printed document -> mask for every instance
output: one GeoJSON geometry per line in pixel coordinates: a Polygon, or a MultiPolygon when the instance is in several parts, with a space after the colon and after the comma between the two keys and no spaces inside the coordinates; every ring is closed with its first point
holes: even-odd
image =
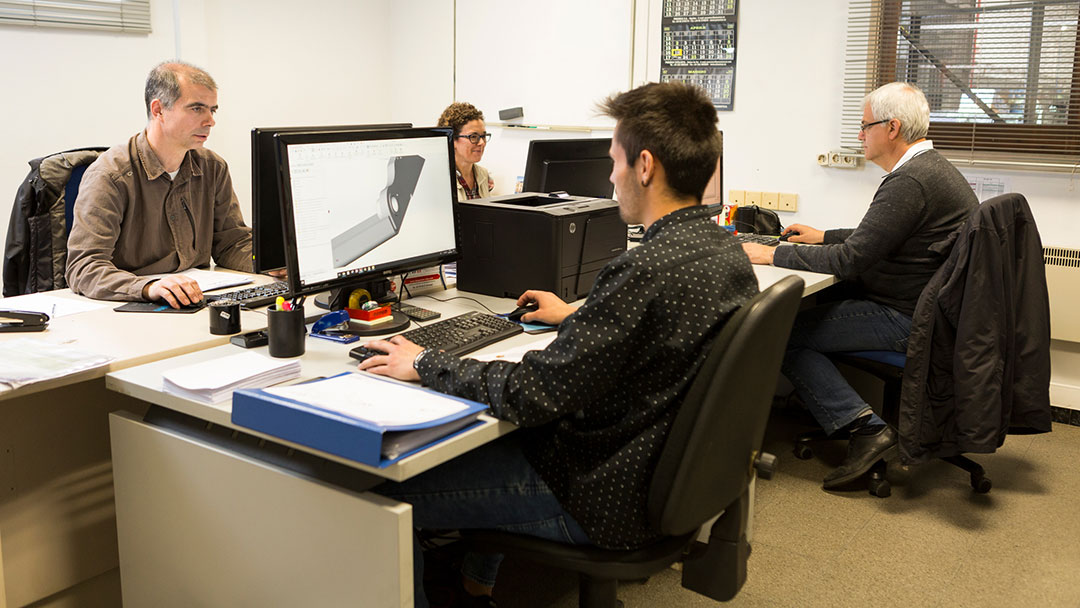
{"type": "Polygon", "coordinates": [[[434,421],[468,409],[465,404],[454,398],[429,390],[392,381],[375,378],[365,373],[354,372],[319,381],[291,386],[265,389],[266,393],[307,404],[352,418],[368,421],[386,427],[414,425],[434,421]]]}

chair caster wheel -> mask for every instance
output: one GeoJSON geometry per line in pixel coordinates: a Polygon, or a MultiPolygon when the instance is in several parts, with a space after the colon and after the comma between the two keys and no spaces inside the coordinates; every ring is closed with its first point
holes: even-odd
{"type": "Polygon", "coordinates": [[[870,471],[868,483],[868,490],[871,495],[881,498],[888,498],[891,494],[891,485],[886,476],[887,470],[887,464],[884,460],[880,460],[873,465],[870,471]]]}
{"type": "Polygon", "coordinates": [[[881,498],[888,498],[891,494],[891,485],[889,481],[885,480],[871,480],[869,483],[869,493],[874,496],[881,498]]]}
{"type": "Polygon", "coordinates": [[[796,443],[794,447],[794,454],[797,459],[803,460],[807,460],[813,458],[813,449],[805,444],[800,443],[796,443]]]}
{"type": "Polygon", "coordinates": [[[978,476],[972,475],[970,483],[973,489],[976,493],[983,494],[988,493],[992,487],[992,482],[989,478],[982,476],[978,476]]]}

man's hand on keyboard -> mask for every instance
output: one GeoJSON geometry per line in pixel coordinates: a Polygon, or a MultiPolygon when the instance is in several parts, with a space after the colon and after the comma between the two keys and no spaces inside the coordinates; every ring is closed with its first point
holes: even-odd
{"type": "Polygon", "coordinates": [[[824,242],[824,231],[819,230],[812,227],[800,224],[792,224],[785,229],[784,234],[789,235],[786,242],[809,244],[820,244],[824,242]]]}
{"type": "Polygon", "coordinates": [[[516,304],[522,306],[532,303],[537,304],[539,308],[534,312],[523,315],[522,322],[540,322],[552,325],[559,325],[568,316],[578,309],[566,303],[554,293],[546,291],[528,290],[519,297],[516,304]]]}
{"type": "Polygon", "coordinates": [[[392,337],[388,340],[375,340],[364,345],[368,348],[387,353],[386,355],[379,355],[371,357],[361,362],[358,369],[407,381],[418,381],[420,377],[413,365],[416,358],[425,349],[420,346],[399,335],[392,337]]]}
{"type": "Polygon", "coordinates": [[[756,243],[742,243],[742,246],[751,263],[756,264],[772,264],[773,258],[776,248],[756,243]]]}

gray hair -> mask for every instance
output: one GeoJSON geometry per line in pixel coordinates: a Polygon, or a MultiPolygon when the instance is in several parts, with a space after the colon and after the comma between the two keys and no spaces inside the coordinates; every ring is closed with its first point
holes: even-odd
{"type": "Polygon", "coordinates": [[[217,91],[216,82],[206,71],[191,64],[177,60],[169,60],[156,65],[150,72],[146,81],[144,97],[148,120],[151,116],[151,102],[155,99],[159,99],[164,108],[170,108],[180,97],[180,87],[179,78],[182,74],[190,83],[203,86],[212,90],[217,91]]]}
{"type": "Polygon", "coordinates": [[[894,82],[881,86],[864,97],[864,106],[869,105],[875,120],[889,120],[896,119],[900,121],[900,135],[908,144],[926,137],[929,128],[930,112],[926,97],[917,86],[903,82],[894,82]]]}

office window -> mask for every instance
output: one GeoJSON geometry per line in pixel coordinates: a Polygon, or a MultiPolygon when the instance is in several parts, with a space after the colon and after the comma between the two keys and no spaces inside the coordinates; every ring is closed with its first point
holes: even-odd
{"type": "Polygon", "coordinates": [[[1080,162],[1080,49],[1077,26],[1080,0],[852,0],[850,4],[841,142],[843,148],[861,149],[857,139],[864,95],[878,86],[893,81],[913,82],[925,92],[931,107],[930,139],[951,159],[963,163],[1071,170],[1080,162]]]}
{"type": "Polygon", "coordinates": [[[0,2],[0,25],[23,25],[39,27],[58,27],[144,33],[151,33],[149,0],[14,0],[0,2]]]}

